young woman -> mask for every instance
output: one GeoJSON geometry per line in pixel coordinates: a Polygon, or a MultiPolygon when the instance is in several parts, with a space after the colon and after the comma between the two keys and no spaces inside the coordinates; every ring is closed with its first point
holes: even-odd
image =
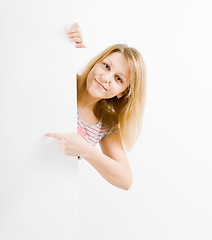
{"type": "MultiPolygon", "coordinates": [[[[145,68],[143,59],[140,53],[136,49],[131,48],[124,44],[116,44],[109,47],[91,60],[81,72],[77,74],[77,79],[78,133],[70,133],[66,134],[54,133],[47,133],[46,136],[53,137],[59,140],[61,149],[66,155],[73,156],[80,156],[90,163],[108,182],[120,188],[127,190],[131,187],[132,181],[132,172],[124,147],[129,150],[138,138],[141,127],[145,95],[145,68]],[[102,152],[94,147],[99,142],[102,152]]],[[[85,47],[78,24],[74,23],[67,35],[75,43],[77,48],[81,48],[85,47]]]]}

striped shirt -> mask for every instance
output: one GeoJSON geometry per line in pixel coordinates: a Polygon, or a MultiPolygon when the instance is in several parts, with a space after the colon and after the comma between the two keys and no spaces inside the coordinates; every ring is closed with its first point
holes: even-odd
{"type": "MultiPolygon", "coordinates": [[[[118,125],[114,126],[113,126],[110,128],[103,126],[101,121],[100,121],[96,124],[92,125],[85,123],[82,119],[79,112],[78,107],[77,109],[77,131],[79,135],[83,137],[86,141],[90,143],[94,146],[101,140],[113,134],[113,133],[120,132],[118,125]]],[[[80,159],[79,156],[78,159],[80,159]]]]}

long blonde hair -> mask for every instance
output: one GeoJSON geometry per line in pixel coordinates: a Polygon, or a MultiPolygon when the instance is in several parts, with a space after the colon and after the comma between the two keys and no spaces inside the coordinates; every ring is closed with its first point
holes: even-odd
{"type": "Polygon", "coordinates": [[[102,60],[107,56],[115,52],[119,52],[123,54],[127,59],[129,64],[130,70],[130,83],[129,87],[125,91],[125,95],[120,98],[114,97],[110,99],[102,99],[96,103],[93,111],[95,115],[98,119],[102,121],[103,125],[110,127],[115,124],[118,124],[120,129],[121,133],[122,140],[127,150],[131,149],[138,138],[141,130],[143,115],[145,99],[146,77],[146,73],[145,66],[142,55],[138,52],[135,48],[129,47],[125,44],[116,44],[107,48],[99,54],[92,59],[77,75],[77,99],[80,101],[84,94],[87,88],[87,77],[90,71],[94,65],[102,60]]]}

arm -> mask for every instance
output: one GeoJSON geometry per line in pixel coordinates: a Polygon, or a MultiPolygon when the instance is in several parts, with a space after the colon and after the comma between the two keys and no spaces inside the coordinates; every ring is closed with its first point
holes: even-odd
{"type": "Polygon", "coordinates": [[[132,182],[132,172],[125,152],[123,148],[120,133],[117,132],[100,141],[100,145],[103,152],[101,152],[93,146],[77,133],[70,133],[66,134],[56,133],[46,133],[45,136],[52,137],[58,139],[61,149],[63,153],[69,156],[75,156],[80,155],[92,165],[102,176],[106,180],[113,185],[128,191],[131,186],[132,182]]]}
{"type": "Polygon", "coordinates": [[[102,176],[106,180],[113,185],[128,191],[131,186],[132,182],[132,172],[125,152],[122,143],[120,133],[115,133],[110,136],[100,141],[100,145],[102,152],[97,149],[93,147],[88,148],[84,156],[83,155],[84,159],[88,161],[102,176]]]}

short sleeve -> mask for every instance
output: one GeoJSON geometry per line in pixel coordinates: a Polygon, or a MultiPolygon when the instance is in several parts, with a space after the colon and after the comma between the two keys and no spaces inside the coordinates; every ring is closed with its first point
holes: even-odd
{"type": "Polygon", "coordinates": [[[115,126],[114,126],[108,129],[108,130],[104,136],[101,138],[103,139],[110,136],[115,133],[120,132],[119,126],[117,125],[115,126]]]}

